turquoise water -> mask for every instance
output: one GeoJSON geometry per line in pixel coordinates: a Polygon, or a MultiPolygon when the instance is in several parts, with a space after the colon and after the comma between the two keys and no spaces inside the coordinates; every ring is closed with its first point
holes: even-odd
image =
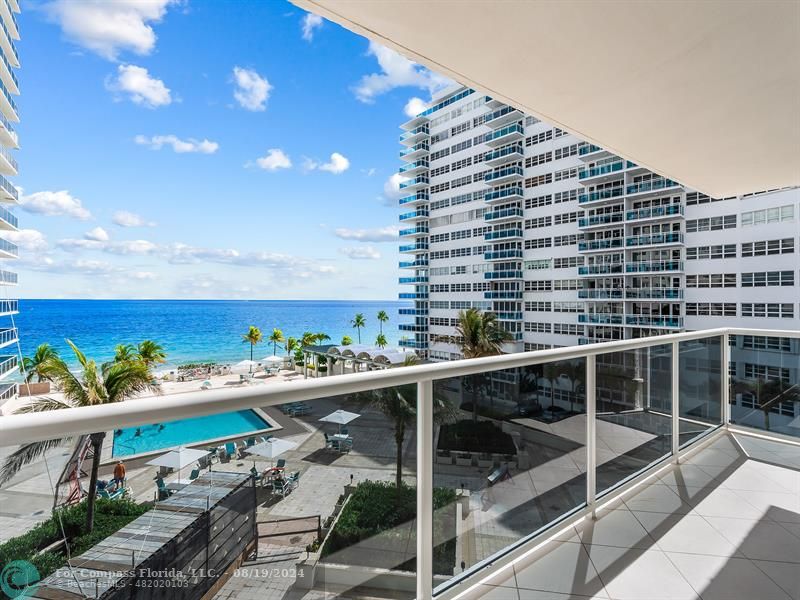
{"type": "Polygon", "coordinates": [[[112,456],[126,456],[153,451],[175,446],[191,444],[205,440],[235,436],[258,430],[267,429],[271,426],[253,411],[249,409],[230,413],[206,416],[119,430],[114,433],[112,456]]]}
{"type": "MultiPolygon", "coordinates": [[[[242,336],[251,324],[258,326],[266,338],[274,327],[281,328],[285,336],[300,337],[304,331],[328,333],[338,343],[344,335],[349,335],[357,343],[357,331],[349,324],[356,313],[364,313],[368,325],[361,332],[363,343],[372,343],[380,330],[376,315],[381,309],[389,313],[390,319],[383,331],[393,346],[399,341],[398,309],[409,304],[389,301],[275,301],[113,300],[24,300],[20,302],[20,314],[17,318],[23,354],[28,357],[39,343],[47,342],[55,346],[70,363],[75,364],[72,354],[63,340],[70,337],[89,358],[102,362],[113,357],[114,346],[121,343],[137,343],[145,339],[154,339],[163,345],[167,353],[168,366],[189,362],[212,361],[233,363],[250,357],[249,345],[242,343],[242,336]]],[[[254,358],[258,359],[272,354],[272,347],[264,342],[255,348],[254,358]]]]}

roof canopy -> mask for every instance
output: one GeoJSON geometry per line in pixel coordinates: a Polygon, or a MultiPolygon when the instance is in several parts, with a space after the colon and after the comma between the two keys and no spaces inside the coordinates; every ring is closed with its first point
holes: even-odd
{"type": "Polygon", "coordinates": [[[291,0],[300,7],[323,16],[384,45],[440,73],[556,125],[654,171],[714,197],[725,197],[800,184],[800,3],[792,1],[706,0],[699,2],[633,2],[618,0],[603,2],[504,2],[492,1],[410,3],[403,0],[291,0]]]}

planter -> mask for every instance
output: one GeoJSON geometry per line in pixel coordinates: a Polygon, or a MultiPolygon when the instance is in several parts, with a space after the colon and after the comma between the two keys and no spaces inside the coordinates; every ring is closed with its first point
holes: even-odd
{"type": "Polygon", "coordinates": [[[51,385],[50,382],[41,382],[39,383],[25,383],[19,384],[18,396],[35,396],[50,393],[51,389],[51,385]]]}
{"type": "Polygon", "coordinates": [[[473,466],[473,456],[469,453],[456,453],[456,465],[463,466],[473,466]]]}

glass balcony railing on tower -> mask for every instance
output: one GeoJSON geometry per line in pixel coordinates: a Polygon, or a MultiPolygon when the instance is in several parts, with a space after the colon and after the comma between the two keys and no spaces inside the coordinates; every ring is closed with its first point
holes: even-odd
{"type": "Polygon", "coordinates": [[[588,217],[580,218],[578,222],[580,228],[586,228],[623,222],[624,214],[621,210],[617,212],[596,215],[592,215],[588,217]]]}
{"type": "Polygon", "coordinates": [[[649,219],[662,217],[681,216],[684,214],[684,209],[682,205],[678,204],[673,204],[671,205],[650,207],[627,211],[625,217],[627,221],[649,219]]]}
{"type": "Polygon", "coordinates": [[[588,143],[580,147],[579,151],[579,155],[582,156],[596,152],[602,151],[604,149],[596,145],[588,143]]]}
{"type": "Polygon", "coordinates": [[[407,145],[413,145],[425,139],[429,136],[429,125],[426,123],[421,125],[400,135],[400,143],[407,145]]]}
{"type": "Polygon", "coordinates": [[[521,166],[516,165],[497,169],[486,174],[484,180],[487,183],[493,185],[498,185],[520,180],[523,178],[523,170],[521,166]]]}
{"type": "Polygon", "coordinates": [[[4,329],[0,329],[0,347],[4,347],[17,341],[18,339],[18,333],[16,328],[8,328],[4,329]]]}
{"type": "Polygon", "coordinates": [[[428,251],[429,247],[428,242],[423,242],[419,241],[415,243],[407,245],[401,245],[399,249],[400,253],[409,253],[424,252],[428,251]]]}
{"type": "Polygon", "coordinates": [[[522,300],[523,296],[523,291],[510,291],[504,290],[502,291],[488,291],[484,292],[484,299],[489,300],[522,300]]]}
{"type": "Polygon", "coordinates": [[[18,68],[20,67],[19,54],[13,42],[13,37],[2,19],[0,19],[0,26],[5,34],[5,38],[0,35],[0,43],[3,47],[3,50],[9,52],[10,56],[9,58],[14,67],[18,68]]]}
{"type": "Polygon", "coordinates": [[[488,280],[505,279],[522,279],[522,270],[499,270],[497,271],[484,272],[484,278],[488,280]]]}
{"type": "Polygon", "coordinates": [[[484,142],[491,147],[497,147],[522,139],[524,136],[524,130],[521,123],[514,123],[490,133],[486,135],[484,142]]]}
{"type": "Polygon", "coordinates": [[[398,294],[399,299],[422,300],[428,299],[430,295],[426,292],[402,292],[398,294]]]}
{"type": "Polygon", "coordinates": [[[624,267],[620,264],[602,264],[600,265],[594,265],[580,266],[578,269],[578,275],[602,275],[622,273],[624,267]]]}
{"type": "Polygon", "coordinates": [[[399,157],[408,161],[413,161],[428,154],[429,150],[429,144],[426,142],[421,142],[399,152],[399,157]]]}
{"type": "Polygon", "coordinates": [[[0,253],[7,257],[11,257],[15,258],[18,257],[18,246],[4,239],[0,239],[0,253]]]}
{"type": "Polygon", "coordinates": [[[16,355],[4,355],[0,357],[0,379],[7,377],[11,373],[16,371],[18,367],[18,359],[16,355]]]}
{"type": "Polygon", "coordinates": [[[587,251],[596,251],[620,248],[622,247],[622,238],[608,238],[606,239],[602,239],[579,242],[578,246],[578,250],[582,252],[587,251]]]}
{"type": "Polygon", "coordinates": [[[415,227],[399,230],[399,237],[416,237],[429,234],[429,226],[422,224],[415,227]]]}
{"type": "Polygon", "coordinates": [[[621,299],[623,295],[621,289],[583,289],[578,291],[578,298],[583,299],[597,299],[595,300],[604,299],[621,299]]]}
{"type": "Polygon", "coordinates": [[[428,342],[419,340],[403,339],[401,338],[398,343],[402,347],[414,349],[424,350],[428,348],[428,342]]]}
{"type": "Polygon", "coordinates": [[[485,116],[484,124],[492,128],[496,128],[511,122],[520,120],[519,119],[523,116],[521,112],[514,107],[506,105],[485,116]]]}
{"type": "Polygon", "coordinates": [[[683,327],[683,318],[679,317],[644,315],[627,315],[625,320],[627,325],[634,326],[652,327],[678,329],[683,327]]]}
{"type": "Polygon", "coordinates": [[[684,292],[682,289],[674,288],[654,288],[645,287],[641,288],[626,288],[625,295],[627,299],[642,299],[646,300],[655,299],[674,299],[678,300],[684,298],[684,292]]]}
{"type": "Polygon", "coordinates": [[[430,214],[428,208],[424,208],[406,213],[400,215],[399,220],[402,221],[410,221],[408,222],[429,218],[430,214]]]}
{"type": "Polygon", "coordinates": [[[423,173],[427,173],[429,168],[429,164],[427,160],[418,160],[416,161],[402,166],[398,169],[398,173],[406,177],[411,177],[423,173]]]}
{"type": "Polygon", "coordinates": [[[524,150],[522,144],[514,144],[508,146],[502,147],[492,151],[487,152],[484,156],[484,163],[488,166],[493,167],[517,160],[521,160],[524,155],[524,150]]]}
{"type": "Polygon", "coordinates": [[[630,237],[626,238],[626,247],[637,246],[644,246],[649,245],[666,244],[683,243],[684,239],[683,234],[679,232],[670,232],[630,237]]]}
{"type": "Polygon", "coordinates": [[[10,182],[4,176],[0,175],[0,201],[17,203],[19,200],[19,190],[10,182]]]}
{"type": "Polygon", "coordinates": [[[523,251],[520,249],[510,249],[508,250],[493,251],[484,253],[484,260],[489,261],[493,261],[507,259],[522,259],[523,255],[523,251]]]}
{"type": "Polygon", "coordinates": [[[624,187],[619,186],[617,187],[607,188],[584,193],[579,195],[578,199],[580,204],[594,202],[605,201],[618,198],[624,195],[624,187]]]}
{"type": "Polygon", "coordinates": [[[518,208],[509,208],[492,211],[484,214],[484,218],[486,222],[493,221],[510,220],[521,219],[523,215],[523,209],[516,207],[518,208]]]}
{"type": "Polygon", "coordinates": [[[513,200],[522,199],[523,195],[523,191],[522,187],[516,186],[505,188],[486,193],[484,197],[485,202],[490,203],[503,200],[513,200]]]}
{"type": "Polygon", "coordinates": [[[18,312],[18,300],[14,299],[15,300],[0,300],[0,316],[5,316],[19,313],[18,312]]]}
{"type": "Polygon", "coordinates": [[[655,179],[632,184],[627,186],[625,194],[630,195],[665,189],[673,187],[679,187],[680,184],[672,180],[664,178],[658,178],[660,179],[655,179]]]}
{"type": "Polygon", "coordinates": [[[410,268],[414,269],[427,267],[429,264],[428,258],[420,258],[414,261],[403,261],[399,262],[399,268],[410,268]]]}
{"type": "Polygon", "coordinates": [[[413,277],[403,277],[399,278],[399,284],[423,284],[428,283],[429,279],[427,276],[415,276],[413,277]]]}
{"type": "Polygon", "coordinates": [[[401,190],[412,191],[425,186],[429,185],[429,178],[423,175],[419,175],[404,182],[400,183],[399,188],[401,190]]]}
{"type": "Polygon", "coordinates": [[[620,325],[623,323],[623,314],[605,313],[585,313],[578,315],[578,322],[583,323],[601,324],[620,325]]]}
{"type": "Polygon", "coordinates": [[[18,282],[18,277],[17,273],[9,271],[4,270],[0,270],[0,285],[16,285],[18,282]]]}
{"type": "Polygon", "coordinates": [[[429,200],[429,195],[427,191],[418,191],[418,192],[402,198],[397,203],[402,206],[405,205],[415,205],[428,202],[429,200]]]}
{"type": "Polygon", "coordinates": [[[515,321],[522,320],[522,312],[517,312],[499,311],[495,313],[498,320],[515,321]]]}
{"type": "Polygon", "coordinates": [[[484,241],[494,241],[508,239],[515,239],[523,237],[523,230],[520,228],[515,228],[511,229],[505,229],[497,231],[487,232],[484,236],[484,241]]]}
{"type": "Polygon", "coordinates": [[[398,314],[404,316],[427,316],[429,313],[428,309],[424,308],[401,308],[398,310],[398,314]]]}
{"type": "Polygon", "coordinates": [[[625,268],[626,272],[631,273],[653,272],[672,271],[684,271],[683,261],[645,261],[643,262],[634,262],[626,263],[625,268]]]}
{"type": "MultiPolygon", "coordinates": [[[[626,166],[626,161],[617,161],[590,168],[583,169],[579,171],[578,176],[580,180],[596,177],[623,170],[626,166]]],[[[629,162],[629,166],[633,164],[629,162]]]]}
{"type": "Polygon", "coordinates": [[[0,206],[0,229],[11,230],[18,230],[18,220],[16,216],[8,210],[0,206]]]}

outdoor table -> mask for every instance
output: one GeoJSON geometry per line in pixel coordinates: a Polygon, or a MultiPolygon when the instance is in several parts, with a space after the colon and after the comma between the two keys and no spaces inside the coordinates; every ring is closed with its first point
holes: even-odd
{"type": "Polygon", "coordinates": [[[189,483],[185,483],[174,482],[170,483],[166,483],[166,489],[173,491],[179,491],[183,489],[189,485],[189,483]]]}

